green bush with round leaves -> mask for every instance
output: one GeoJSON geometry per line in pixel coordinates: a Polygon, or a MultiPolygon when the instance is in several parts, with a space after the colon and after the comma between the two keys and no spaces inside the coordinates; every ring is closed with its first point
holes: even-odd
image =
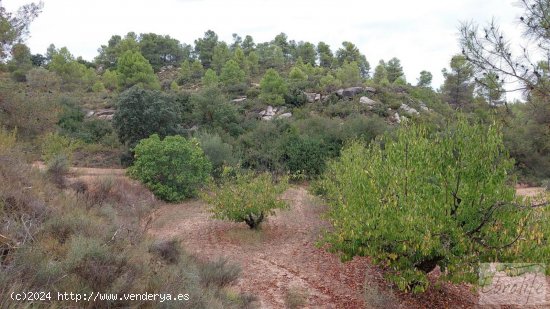
{"type": "Polygon", "coordinates": [[[168,136],[161,140],[159,136],[155,134],[148,138],[141,140],[135,148],[135,160],[133,165],[128,170],[129,175],[145,184],[156,196],[166,201],[173,202],[181,201],[186,198],[195,196],[199,188],[206,183],[210,175],[211,169],[211,164],[195,139],[187,140],[181,136],[168,136]]]}

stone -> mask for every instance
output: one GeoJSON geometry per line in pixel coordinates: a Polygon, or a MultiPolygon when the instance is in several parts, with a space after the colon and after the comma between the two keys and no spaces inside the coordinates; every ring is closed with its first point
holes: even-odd
{"type": "Polygon", "coordinates": [[[245,96],[240,97],[232,100],[230,101],[234,103],[239,103],[243,102],[247,100],[247,97],[245,96]]]}
{"type": "Polygon", "coordinates": [[[95,113],[94,111],[90,110],[88,112],[87,110],[85,117],[88,118],[92,117],[95,113]]]}
{"type": "Polygon", "coordinates": [[[364,88],[362,87],[348,87],[350,88],[340,89],[336,92],[340,97],[344,97],[349,98],[354,97],[354,96],[363,92],[364,92],[364,88]]]}
{"type": "Polygon", "coordinates": [[[395,123],[401,123],[401,118],[399,114],[399,113],[396,112],[393,116],[390,117],[390,120],[395,123]]]}
{"type": "Polygon", "coordinates": [[[115,109],[101,109],[96,111],[95,111],[93,115],[98,119],[107,120],[112,120],[113,116],[116,111],[115,109]]]}
{"type": "Polygon", "coordinates": [[[376,88],[370,87],[366,87],[365,86],[364,91],[372,93],[376,93],[377,92],[376,88]]]}
{"type": "Polygon", "coordinates": [[[419,115],[419,112],[415,109],[411,107],[406,104],[401,104],[400,109],[404,111],[406,113],[410,115],[419,115]]]}
{"type": "Polygon", "coordinates": [[[306,96],[308,102],[311,103],[318,101],[320,101],[321,97],[321,95],[317,93],[304,92],[304,93],[306,96]]]}
{"type": "Polygon", "coordinates": [[[424,102],[420,102],[420,109],[427,112],[431,110],[426,106],[424,102]]]}
{"type": "Polygon", "coordinates": [[[285,118],[289,118],[293,115],[292,114],[288,112],[289,113],[284,113],[278,116],[277,118],[283,119],[285,118]]]}
{"type": "Polygon", "coordinates": [[[361,104],[365,104],[372,108],[373,106],[377,104],[377,102],[365,96],[362,96],[359,101],[361,104]]]}

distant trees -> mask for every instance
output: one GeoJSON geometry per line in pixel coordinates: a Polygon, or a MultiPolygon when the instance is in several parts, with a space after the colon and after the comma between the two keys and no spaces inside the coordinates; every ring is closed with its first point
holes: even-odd
{"type": "Polygon", "coordinates": [[[228,91],[232,92],[236,92],[243,91],[246,87],[246,74],[244,70],[242,70],[237,62],[233,60],[230,60],[226,62],[221,71],[220,77],[220,81],[228,91]]]}
{"type": "Polygon", "coordinates": [[[445,101],[456,108],[463,108],[468,106],[473,100],[473,93],[475,85],[472,80],[473,78],[473,69],[471,65],[463,55],[456,55],[452,57],[450,64],[451,71],[444,69],[442,70],[445,80],[442,89],[445,101]]]}
{"type": "Polygon", "coordinates": [[[370,69],[370,65],[365,56],[361,54],[359,50],[353,43],[347,41],[343,41],[341,49],[340,47],[336,52],[336,60],[340,66],[347,62],[347,63],[356,62],[359,66],[362,77],[368,77],[370,69]]]}
{"type": "Polygon", "coordinates": [[[190,56],[190,45],[181,45],[179,41],[167,35],[159,35],[152,33],[147,33],[139,35],[139,46],[141,54],[148,60],[155,72],[159,71],[161,67],[170,65],[174,66],[177,65],[183,61],[183,59],[188,59],[190,56]]]}
{"type": "Polygon", "coordinates": [[[388,74],[387,69],[386,62],[385,64],[384,60],[380,60],[378,65],[376,66],[375,71],[373,76],[373,80],[375,83],[380,85],[389,84],[388,74]]]}
{"type": "Polygon", "coordinates": [[[195,53],[203,66],[203,67],[207,69],[211,67],[215,49],[218,44],[218,36],[213,30],[209,30],[205,32],[204,37],[199,39],[195,40],[195,53]]]}
{"type": "Polygon", "coordinates": [[[399,59],[394,57],[394,58],[390,59],[386,65],[387,77],[389,82],[391,83],[395,83],[399,78],[404,77],[404,73],[399,59]]]}
{"type": "Polygon", "coordinates": [[[420,72],[420,75],[417,81],[417,86],[426,88],[431,87],[432,79],[433,78],[432,73],[424,70],[420,72]]]}
{"type": "Polygon", "coordinates": [[[317,46],[317,51],[319,59],[319,64],[321,67],[330,68],[332,65],[334,61],[334,56],[331,50],[329,45],[323,42],[319,42],[317,46]]]}
{"type": "Polygon", "coordinates": [[[295,55],[295,59],[301,58],[304,63],[314,65],[316,64],[317,54],[315,47],[315,45],[309,42],[299,42],[297,46],[296,45],[295,55]]]}
{"type": "Polygon", "coordinates": [[[0,62],[4,61],[10,53],[14,44],[22,43],[28,34],[28,28],[31,22],[38,16],[42,9],[43,5],[41,2],[39,4],[31,3],[20,7],[16,14],[7,11],[6,8],[0,5],[0,62]]]}

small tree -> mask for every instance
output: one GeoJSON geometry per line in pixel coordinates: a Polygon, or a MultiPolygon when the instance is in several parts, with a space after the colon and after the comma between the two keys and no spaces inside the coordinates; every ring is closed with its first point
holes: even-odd
{"type": "Polygon", "coordinates": [[[268,69],[264,75],[260,83],[261,92],[260,97],[261,100],[268,104],[278,105],[282,105],[284,102],[284,96],[287,92],[288,88],[284,80],[280,76],[274,69],[268,69]]]}
{"type": "Polygon", "coordinates": [[[283,209],[288,207],[287,203],[279,198],[279,195],[283,193],[288,187],[288,178],[284,177],[276,183],[272,181],[272,176],[268,173],[264,173],[257,175],[250,173],[239,173],[234,177],[230,177],[225,175],[220,185],[212,185],[209,189],[210,193],[206,193],[202,195],[203,199],[212,206],[211,211],[217,219],[225,219],[237,222],[245,222],[252,229],[257,229],[262,221],[269,215],[273,214],[275,209],[283,209]]]}
{"type": "Polygon", "coordinates": [[[121,87],[125,89],[136,85],[140,85],[143,87],[151,89],[160,89],[160,85],[157,77],[154,73],[153,68],[147,60],[140,52],[128,50],[121,55],[117,62],[117,70],[120,77],[119,81],[121,87]]]}
{"type": "Polygon", "coordinates": [[[135,158],[134,165],[128,169],[130,176],[141,181],[158,197],[169,202],[176,202],[195,195],[200,186],[206,183],[211,171],[211,164],[206,157],[196,140],[187,140],[181,136],[168,136],[162,141],[158,135],[155,134],[148,138],[141,140],[139,144],[135,147],[135,158]]]}
{"type": "Polygon", "coordinates": [[[517,200],[509,175],[514,163],[507,156],[498,127],[494,125],[471,124],[462,119],[454,127],[432,134],[422,126],[408,126],[398,130],[395,138],[388,137],[366,148],[356,142],[343,151],[340,159],[330,164],[321,187],[331,204],[329,216],[334,228],[328,239],[334,250],[342,252],[347,259],[357,255],[367,255],[388,268],[389,279],[402,289],[411,289],[417,292],[425,290],[428,284],[427,273],[439,265],[446,279],[456,282],[477,282],[477,268],[480,262],[513,261],[533,262],[548,260],[548,209],[527,207],[517,200]]]}

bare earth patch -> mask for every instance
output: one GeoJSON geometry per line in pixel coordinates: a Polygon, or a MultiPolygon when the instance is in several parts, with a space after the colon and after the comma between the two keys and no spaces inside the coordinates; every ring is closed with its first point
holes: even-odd
{"type": "Polygon", "coordinates": [[[329,253],[315,245],[323,228],[329,226],[319,217],[325,207],[313,205],[312,198],[304,188],[292,188],[284,194],[292,206],[290,210],[278,212],[276,216],[268,218],[260,231],[252,231],[243,223],[233,223],[211,219],[206,207],[203,203],[197,201],[176,205],[167,205],[155,212],[155,219],[152,224],[150,233],[160,238],[167,239],[175,238],[181,240],[183,247],[198,258],[206,260],[214,260],[221,256],[228,258],[231,262],[239,264],[243,271],[237,285],[240,290],[259,296],[262,308],[285,308],[285,300],[289,289],[303,291],[306,306],[310,308],[365,308],[363,286],[370,267],[367,258],[358,258],[342,264],[337,255],[329,253]]]}

